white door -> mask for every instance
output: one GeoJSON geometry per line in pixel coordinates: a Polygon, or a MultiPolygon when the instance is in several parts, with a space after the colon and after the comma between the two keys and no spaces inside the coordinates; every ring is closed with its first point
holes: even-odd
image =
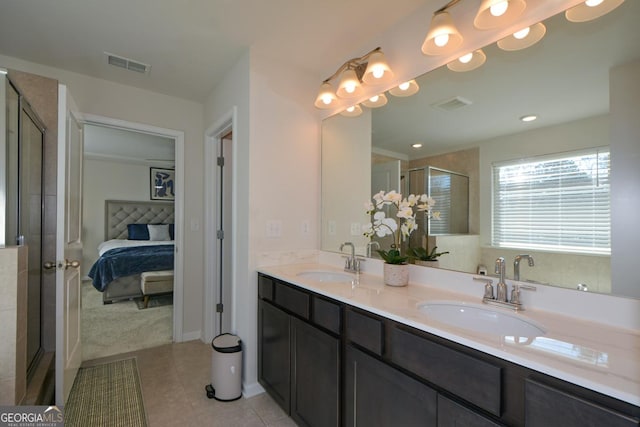
{"type": "Polygon", "coordinates": [[[82,185],[81,187],[83,147],[82,129],[77,109],[65,85],[59,85],[58,98],[58,151],[57,184],[56,287],[56,405],[61,407],[65,404],[82,360],[81,347],[81,326],[80,322],[81,286],[80,262],[82,253],[81,227],[82,185]]]}

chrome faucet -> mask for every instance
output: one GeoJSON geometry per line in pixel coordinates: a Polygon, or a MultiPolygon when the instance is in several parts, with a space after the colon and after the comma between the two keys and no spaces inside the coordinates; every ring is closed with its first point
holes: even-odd
{"type": "Polygon", "coordinates": [[[499,280],[496,286],[496,300],[502,302],[507,302],[507,286],[505,282],[506,265],[504,257],[500,257],[496,259],[495,266],[495,274],[499,274],[499,280]]]}
{"type": "Polygon", "coordinates": [[[351,253],[350,257],[344,256],[346,258],[345,262],[344,271],[358,273],[360,272],[360,264],[362,260],[355,256],[355,245],[351,242],[345,242],[340,245],[340,251],[342,251],[345,246],[351,246],[351,253]]]}
{"type": "Polygon", "coordinates": [[[534,260],[532,256],[527,254],[520,254],[515,257],[514,264],[514,280],[516,281],[520,281],[520,261],[523,259],[527,259],[529,267],[534,267],[534,260]]]}
{"type": "Polygon", "coordinates": [[[378,241],[371,241],[367,243],[366,248],[366,256],[370,258],[371,256],[372,258],[372,250],[371,250],[374,245],[379,249],[380,249],[380,245],[378,241]]]}

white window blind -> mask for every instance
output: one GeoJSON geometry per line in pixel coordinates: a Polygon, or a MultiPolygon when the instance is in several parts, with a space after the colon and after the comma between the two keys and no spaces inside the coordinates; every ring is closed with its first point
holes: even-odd
{"type": "Polygon", "coordinates": [[[493,165],[493,207],[492,242],[493,246],[600,254],[610,254],[610,159],[608,147],[592,150],[561,154],[557,156],[531,159],[525,161],[497,163],[493,165]]]}

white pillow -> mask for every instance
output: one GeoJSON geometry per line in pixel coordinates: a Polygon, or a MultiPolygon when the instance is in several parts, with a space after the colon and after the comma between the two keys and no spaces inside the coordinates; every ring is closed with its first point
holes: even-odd
{"type": "Polygon", "coordinates": [[[171,240],[169,232],[169,224],[154,225],[150,224],[148,226],[149,236],[149,240],[154,241],[166,241],[171,240]]]}

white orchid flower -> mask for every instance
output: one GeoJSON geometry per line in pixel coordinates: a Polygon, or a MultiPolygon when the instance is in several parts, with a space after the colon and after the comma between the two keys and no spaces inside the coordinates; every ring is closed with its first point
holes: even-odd
{"type": "Polygon", "coordinates": [[[373,212],[375,209],[375,207],[371,201],[367,202],[364,203],[366,204],[364,204],[366,212],[369,213],[373,212]]]}
{"type": "Polygon", "coordinates": [[[434,219],[439,220],[441,219],[440,214],[440,212],[438,211],[431,213],[431,217],[434,219]]]}

